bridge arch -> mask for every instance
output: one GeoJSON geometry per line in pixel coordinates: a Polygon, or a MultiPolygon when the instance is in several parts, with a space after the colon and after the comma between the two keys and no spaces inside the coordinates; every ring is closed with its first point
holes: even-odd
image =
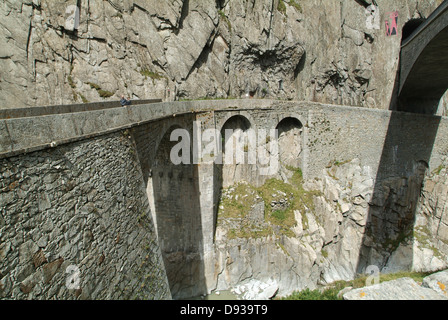
{"type": "Polygon", "coordinates": [[[399,111],[403,111],[419,113],[435,114],[440,100],[448,88],[448,61],[446,53],[448,50],[448,0],[445,0],[434,12],[409,35],[406,33],[411,29],[413,29],[418,22],[414,22],[410,21],[408,26],[404,31],[402,45],[401,44],[399,79],[398,84],[398,96],[395,108],[399,111]]]}
{"type": "Polygon", "coordinates": [[[221,185],[225,188],[230,186],[243,180],[251,182],[252,172],[252,165],[249,160],[249,152],[256,146],[250,145],[250,138],[254,131],[254,127],[246,115],[236,114],[226,117],[226,118],[219,130],[221,138],[219,162],[217,166],[221,177],[221,185]]]}
{"type": "MultiPolygon", "coordinates": [[[[192,137],[191,119],[183,117],[174,117],[169,119],[169,121],[163,121],[159,122],[161,126],[158,131],[159,131],[155,143],[154,149],[156,157],[159,153],[161,144],[163,139],[167,144],[170,139],[170,135],[174,130],[179,129],[186,130],[192,137]]],[[[174,142],[174,146],[175,144],[178,142],[174,142]]]]}
{"type": "Polygon", "coordinates": [[[229,126],[229,120],[232,120],[234,118],[239,118],[246,122],[247,126],[251,127],[249,128],[254,128],[255,126],[256,121],[255,120],[249,112],[245,111],[231,111],[229,112],[225,112],[225,115],[221,116],[219,120],[216,123],[216,129],[220,132],[222,131],[225,125],[229,126]]]}
{"type": "Polygon", "coordinates": [[[192,144],[191,145],[192,128],[191,124],[185,125],[189,119],[180,119],[173,121],[169,121],[160,128],[160,138],[156,143],[155,152],[147,182],[147,193],[157,232],[160,247],[172,296],[176,299],[187,298],[204,293],[205,284],[203,280],[204,269],[202,257],[203,248],[202,229],[198,167],[193,161],[192,144]],[[187,152],[188,161],[177,164],[172,161],[171,152],[182,140],[182,145],[188,146],[188,150],[180,148],[179,153],[187,152]],[[178,140],[171,142],[171,134],[179,129],[185,134],[178,140]],[[183,141],[185,137],[188,141],[183,141]]]}
{"type": "Polygon", "coordinates": [[[251,122],[245,116],[241,115],[233,115],[227,119],[223,125],[220,130],[223,143],[222,144],[222,151],[225,155],[226,150],[232,143],[232,150],[236,151],[237,143],[246,143],[248,131],[252,128],[251,122]]]}
{"type": "Polygon", "coordinates": [[[303,139],[303,125],[301,121],[296,117],[289,116],[284,118],[276,125],[276,138],[278,142],[280,164],[283,166],[287,166],[295,168],[302,168],[302,161],[303,139]]]}

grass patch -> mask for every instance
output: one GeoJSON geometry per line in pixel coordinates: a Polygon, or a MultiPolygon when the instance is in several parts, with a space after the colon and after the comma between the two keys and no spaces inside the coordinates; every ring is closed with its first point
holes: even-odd
{"type": "Polygon", "coordinates": [[[299,292],[295,292],[289,296],[282,299],[280,300],[343,300],[339,298],[338,299],[337,295],[340,290],[333,288],[327,289],[323,291],[317,290],[319,289],[311,290],[307,288],[307,289],[304,290],[299,292]]]}
{"type": "Polygon", "coordinates": [[[277,9],[281,14],[286,15],[286,6],[284,1],[283,0],[279,0],[277,7],[277,9]]]}
{"type": "Polygon", "coordinates": [[[97,84],[92,82],[88,82],[85,84],[88,84],[91,88],[96,90],[98,92],[99,96],[103,98],[107,98],[112,96],[115,94],[109,91],[105,90],[104,90],[97,84]]]}
{"type": "Polygon", "coordinates": [[[444,256],[440,252],[432,243],[432,236],[431,232],[427,226],[419,226],[410,231],[412,232],[412,236],[417,240],[419,244],[425,248],[432,250],[435,256],[441,259],[444,259],[444,256]]]}
{"type": "Polygon", "coordinates": [[[278,221],[281,222],[285,221],[287,218],[288,217],[287,214],[286,210],[276,210],[271,213],[271,216],[278,221]]]}
{"type": "Polygon", "coordinates": [[[105,98],[106,98],[110,97],[114,95],[112,92],[106,90],[100,89],[101,90],[97,90],[97,91],[100,96],[100,97],[105,98]]]}
{"type": "Polygon", "coordinates": [[[223,190],[218,213],[218,222],[221,222],[223,219],[232,220],[233,222],[227,235],[229,239],[240,238],[258,238],[267,236],[272,233],[272,229],[268,224],[260,225],[256,225],[254,222],[247,218],[248,214],[252,208],[252,206],[256,201],[258,194],[257,190],[253,186],[246,183],[241,183],[223,190]]]}
{"type": "Polygon", "coordinates": [[[302,9],[301,5],[294,0],[290,0],[289,2],[289,6],[290,5],[295,8],[298,12],[302,13],[303,12],[302,9]]]}
{"type": "Polygon", "coordinates": [[[220,205],[226,209],[218,211],[220,215],[225,218],[241,218],[245,216],[251,209],[251,205],[255,199],[255,190],[250,184],[240,183],[235,186],[228,188],[222,192],[224,194],[228,194],[228,196],[224,196],[220,205]]]}
{"type": "Polygon", "coordinates": [[[273,232],[272,230],[281,235],[285,235],[291,237],[295,235],[292,230],[296,225],[296,221],[294,211],[299,210],[302,214],[302,225],[307,226],[305,211],[314,209],[314,197],[320,195],[320,191],[308,191],[304,190],[302,173],[300,169],[289,167],[288,170],[293,171],[289,184],[277,179],[268,179],[265,184],[257,188],[247,183],[241,183],[229,188],[223,190],[219,208],[218,217],[222,219],[241,219],[239,227],[234,229],[229,235],[233,237],[256,237],[265,236],[273,232]],[[244,220],[256,202],[262,199],[264,203],[264,225],[255,226],[251,221],[244,220]],[[283,203],[278,206],[272,206],[271,203],[283,203]]]}
{"type": "Polygon", "coordinates": [[[140,72],[141,75],[145,77],[145,81],[148,77],[153,80],[153,83],[155,79],[156,80],[166,79],[166,77],[156,72],[150,71],[150,70],[146,68],[142,68],[140,72]]]}
{"type": "Polygon", "coordinates": [[[264,185],[257,189],[265,204],[265,220],[279,227],[282,234],[289,236],[294,236],[291,229],[297,224],[294,215],[294,210],[300,207],[300,200],[297,190],[291,185],[276,179],[269,179],[264,185]],[[276,209],[274,211],[270,204],[275,201],[278,201],[283,198],[288,198],[290,201],[284,209],[276,209]]]}

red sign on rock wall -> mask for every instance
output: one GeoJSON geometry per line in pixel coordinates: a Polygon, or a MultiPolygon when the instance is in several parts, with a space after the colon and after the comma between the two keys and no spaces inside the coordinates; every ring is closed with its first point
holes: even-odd
{"type": "Polygon", "coordinates": [[[398,11],[394,11],[392,12],[386,13],[385,22],[386,32],[386,36],[390,36],[397,35],[398,33],[398,11]]]}

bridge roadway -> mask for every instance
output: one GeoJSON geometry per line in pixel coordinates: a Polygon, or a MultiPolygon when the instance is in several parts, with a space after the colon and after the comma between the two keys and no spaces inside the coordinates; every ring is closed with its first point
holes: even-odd
{"type": "Polygon", "coordinates": [[[403,40],[401,48],[398,96],[396,110],[402,111],[432,114],[436,114],[438,104],[441,98],[448,88],[448,0],[445,0],[410,36],[403,40]]]}

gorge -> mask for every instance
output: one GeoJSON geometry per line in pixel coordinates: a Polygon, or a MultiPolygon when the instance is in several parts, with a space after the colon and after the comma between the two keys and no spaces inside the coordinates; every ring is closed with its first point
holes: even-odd
{"type": "Polygon", "coordinates": [[[448,192],[448,123],[445,114],[446,95],[427,114],[398,111],[392,104],[397,95],[395,83],[400,65],[401,33],[407,22],[427,18],[443,1],[376,1],[381,24],[367,19],[367,1],[244,0],[228,1],[5,1],[1,8],[0,95],[1,106],[0,139],[0,298],[15,299],[184,299],[254,283],[277,296],[342,280],[350,280],[374,265],[383,273],[405,270],[434,271],[448,268],[448,217],[445,211],[448,192]],[[179,141],[172,138],[176,129],[183,129],[192,147],[185,163],[173,164],[172,151],[179,141]],[[262,171],[269,163],[248,163],[251,152],[272,155],[272,145],[278,145],[279,166],[273,171],[262,171]],[[220,163],[212,160],[230,153],[232,139],[242,142],[244,162],[220,163]],[[68,31],[66,9],[75,5],[79,11],[79,25],[68,31]],[[214,139],[191,140],[197,129],[216,132],[214,139]],[[384,30],[390,12],[398,12],[395,33],[384,30]],[[251,132],[257,134],[275,129],[276,136],[266,135],[246,147],[251,132]],[[78,270],[79,286],[67,285],[68,270],[78,270]],[[121,108],[117,102],[122,93],[131,96],[135,103],[121,108]],[[195,162],[194,142],[203,153],[195,162]],[[210,152],[210,141],[225,147],[210,152]],[[226,129],[234,133],[227,140],[226,129]]]}

